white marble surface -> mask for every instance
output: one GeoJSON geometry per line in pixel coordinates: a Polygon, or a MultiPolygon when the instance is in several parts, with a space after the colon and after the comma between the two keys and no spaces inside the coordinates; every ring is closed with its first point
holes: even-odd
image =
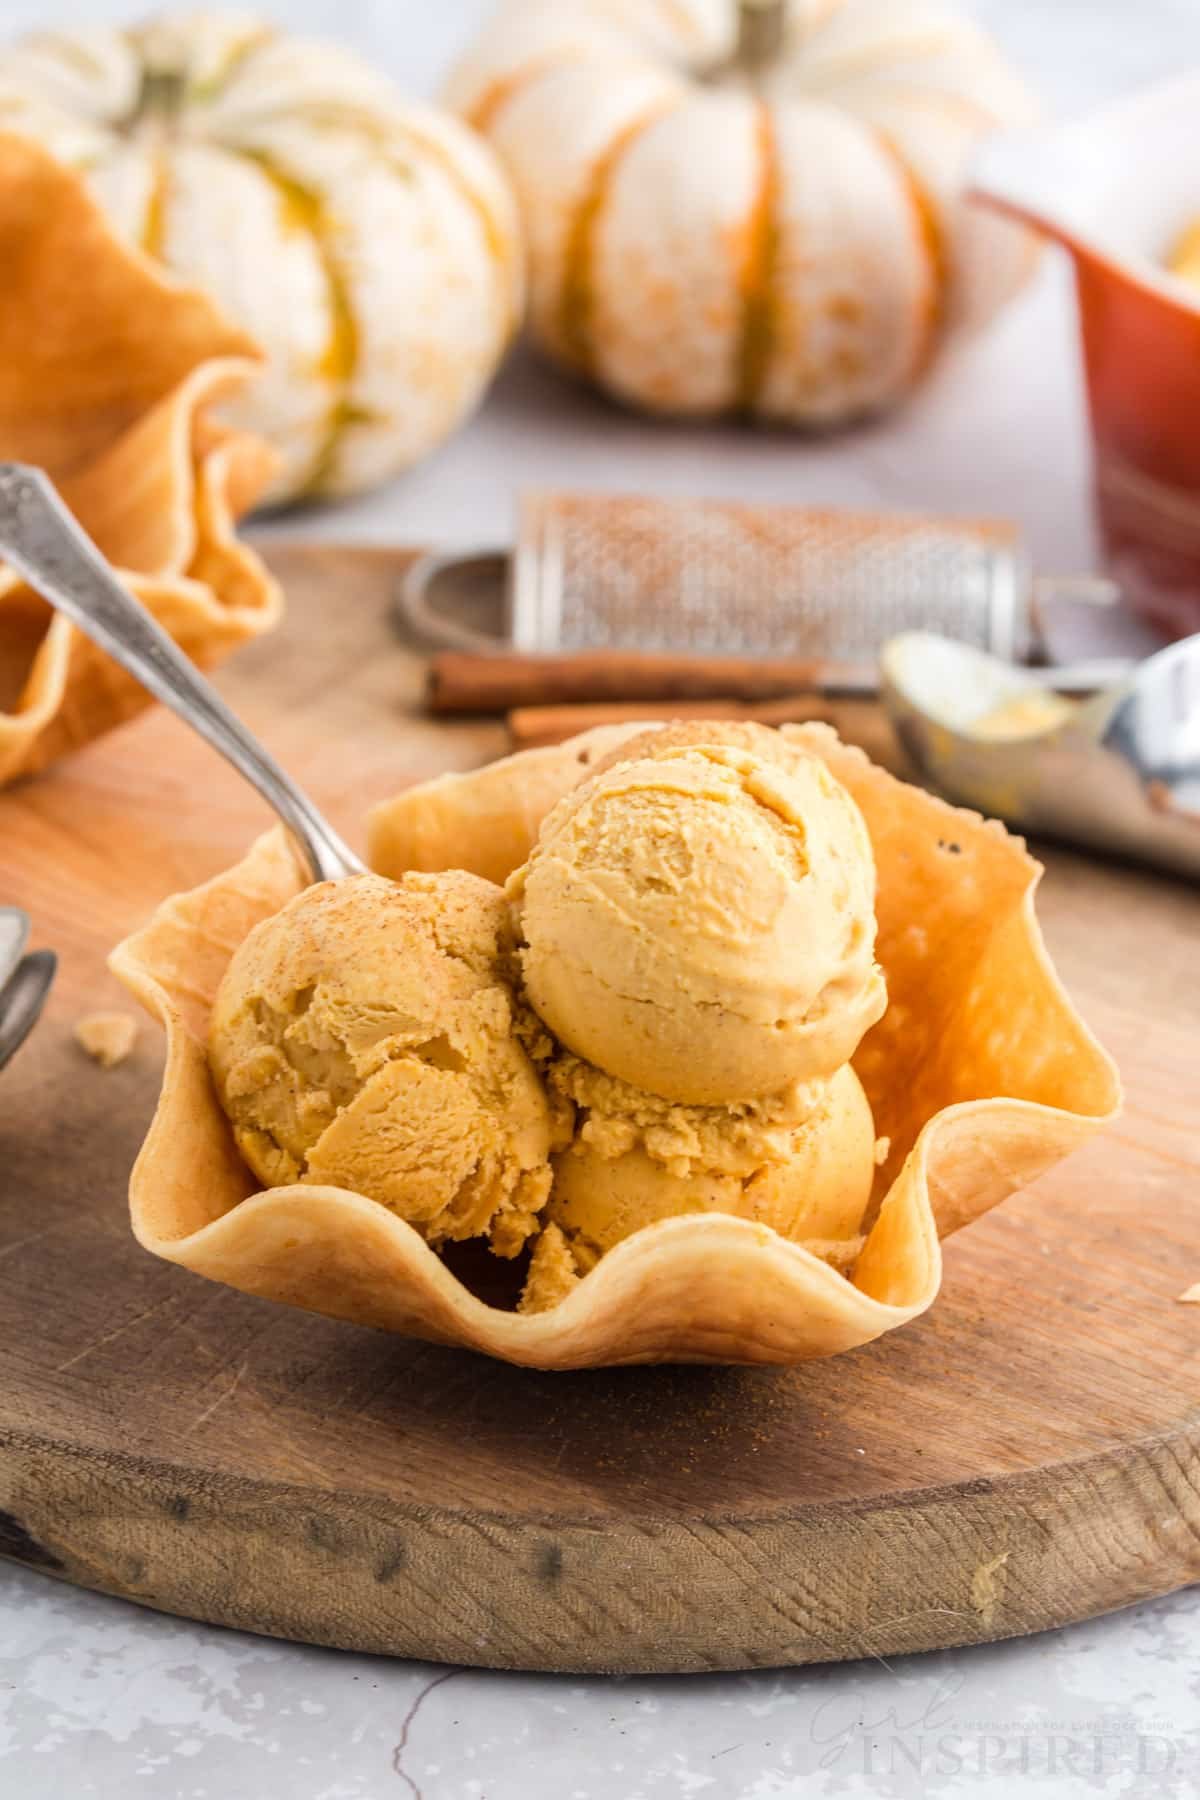
{"type": "Polygon", "coordinates": [[[1061,1632],[971,1651],[750,1675],[612,1680],[481,1674],[280,1644],[179,1622],[16,1573],[6,1577],[0,1645],[0,1792],[14,1800],[275,1800],[718,1800],[809,1800],[869,1794],[884,1800],[1001,1800],[1023,1791],[1068,1800],[1108,1793],[1134,1800],[1184,1800],[1200,1788],[1200,1612],[1181,1595],[1061,1632]]]}
{"type": "MultiPolygon", "coordinates": [[[[127,1800],[141,1793],[172,1800],[694,1800],[787,1800],[830,1795],[996,1797],[1023,1790],[1066,1800],[1101,1793],[1169,1800],[1200,1789],[1200,1600],[1194,1591],[1036,1639],[966,1652],[743,1677],[602,1681],[448,1671],[278,1644],[164,1618],[6,1567],[0,1570],[0,1796],[5,1800],[127,1800]]],[[[535,481],[1007,513],[1023,521],[1041,568],[1086,567],[1095,555],[1086,497],[1086,455],[1066,272],[1050,257],[1037,285],[986,337],[955,352],[899,419],[821,444],[730,431],[704,432],[640,423],[567,386],[526,358],[514,361],[473,426],[420,470],[379,496],[271,528],[348,537],[464,541],[507,535],[513,490],[535,481]]],[[[1060,110],[1200,61],[1200,4],[1183,0],[977,0],[977,7],[1060,110]]],[[[481,0],[280,0],[269,12],[353,39],[417,90],[428,91],[484,6],[481,0]]],[[[122,0],[0,0],[0,24],[8,31],[59,17],[124,18],[122,0]]]]}

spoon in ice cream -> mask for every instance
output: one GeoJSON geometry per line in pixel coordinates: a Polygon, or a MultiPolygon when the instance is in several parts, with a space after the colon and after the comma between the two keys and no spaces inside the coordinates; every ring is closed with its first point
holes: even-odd
{"type": "Polygon", "coordinates": [[[253,785],[288,830],[317,881],[364,873],[366,868],[281,767],[235,715],[214,688],[124,584],[70,512],[43,471],[17,463],[0,463],[0,554],[20,576],[159,700],[199,733],[253,785]]]}

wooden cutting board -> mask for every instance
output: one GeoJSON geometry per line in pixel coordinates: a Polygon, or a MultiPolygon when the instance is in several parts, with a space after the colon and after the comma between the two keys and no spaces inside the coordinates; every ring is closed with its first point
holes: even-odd
{"type": "MultiPolygon", "coordinates": [[[[1126,1117],[1100,1141],[947,1245],[944,1293],[926,1317],[854,1355],[793,1370],[678,1368],[544,1375],[307,1316],[219,1288],[145,1255],[128,1234],[124,1185],[156,1096],[162,1045],[147,1021],[131,1061],[105,1074],[72,1044],[71,1025],[88,1008],[129,1004],[103,967],[106,950],[165,895],[227,865],[265,821],[255,796],[169,716],[155,711],[42,779],[0,796],[0,897],[25,904],[62,966],[49,1011],[0,1084],[0,1547],[9,1557],[74,1582],[178,1613],[284,1637],[470,1664],[569,1670],[681,1671],[783,1664],[956,1645],[1051,1627],[1177,1587],[1200,1575],[1200,1308],[1176,1297],[1200,1276],[1200,899],[1185,886],[1057,853],[1041,902],[1054,955],[1091,1021],[1121,1062],[1130,1094],[1126,1117]]],[[[274,556],[291,601],[285,629],[239,656],[220,685],[353,839],[364,806],[416,778],[485,759],[503,749],[499,725],[434,725],[418,715],[421,662],[392,635],[385,609],[397,559],[381,552],[288,550],[274,556]]]]}

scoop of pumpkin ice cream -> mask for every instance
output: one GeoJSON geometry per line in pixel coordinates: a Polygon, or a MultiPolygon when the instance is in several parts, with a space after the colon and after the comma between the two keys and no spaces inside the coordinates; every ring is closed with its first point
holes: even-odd
{"type": "Polygon", "coordinates": [[[522,1298],[522,1310],[538,1311],[558,1303],[610,1248],[639,1229],[662,1219],[700,1212],[724,1212],[752,1220],[843,1266],[854,1258],[874,1179],[876,1138],[870,1107],[856,1075],[847,1064],[829,1080],[791,1091],[789,1097],[739,1108],[650,1106],[648,1097],[567,1060],[565,1070],[551,1070],[550,1079],[582,1106],[575,1141],[554,1160],[554,1183],[522,1298]]]}
{"type": "Polygon", "coordinates": [[[242,1156],[266,1185],[302,1182],[344,1187],[375,1199],[412,1224],[432,1244],[486,1234],[498,1255],[513,1256],[533,1230],[550,1188],[551,1106],[518,1033],[535,1031],[507,980],[513,957],[510,915],[501,889],[468,873],[406,874],[398,883],[371,876],[313,885],[251,932],[233,956],[210,1019],[209,1056],[215,1083],[242,1156]]]}
{"type": "Polygon", "coordinates": [[[521,957],[527,999],[553,1031],[577,1056],[646,1091],[694,1105],[740,1101],[834,1073],[887,1004],[874,955],[874,863],[865,825],[853,800],[819,760],[789,747],[785,763],[733,743],[677,744],[609,766],[560,802],[546,820],[530,860],[508,882],[523,942],[521,957]]]}
{"type": "Polygon", "coordinates": [[[744,750],[786,767],[793,767],[804,752],[789,742],[778,729],[745,719],[678,719],[659,724],[651,724],[638,728],[626,728],[623,736],[606,745],[599,745],[591,774],[596,777],[622,762],[663,754],[669,750],[695,749],[707,746],[725,746],[744,750]]]}
{"type": "Polygon", "coordinates": [[[689,1176],[699,1169],[724,1176],[748,1177],[766,1163],[782,1163],[791,1155],[795,1130],[824,1106],[827,1083],[795,1083],[773,1095],[721,1105],[691,1105],[671,1100],[636,1087],[567,1052],[560,1052],[543,1071],[551,1095],[569,1104],[576,1122],[574,1138],[610,1163],[638,1147],[675,1176],[689,1176]]]}

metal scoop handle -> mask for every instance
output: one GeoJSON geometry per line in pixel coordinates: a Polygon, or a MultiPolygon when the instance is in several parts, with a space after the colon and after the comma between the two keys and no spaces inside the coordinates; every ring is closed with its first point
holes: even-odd
{"type": "Polygon", "coordinates": [[[304,794],[226,704],[212,686],[122,582],[64,504],[44,472],[20,463],[0,464],[0,555],[40,594],[158,699],[200,734],[252,784],[288,829],[316,880],[366,872],[364,866],[304,794]]]}

